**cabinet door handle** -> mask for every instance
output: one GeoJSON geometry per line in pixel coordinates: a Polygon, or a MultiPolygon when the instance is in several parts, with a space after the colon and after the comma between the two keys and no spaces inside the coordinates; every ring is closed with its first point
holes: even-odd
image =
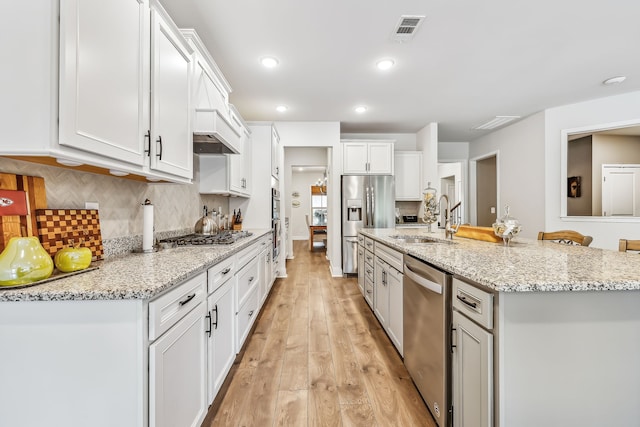
{"type": "Polygon", "coordinates": [[[162,154],[163,148],[161,136],[158,136],[158,139],[155,141],[159,143],[159,150],[157,156],[160,159],[158,160],[162,160],[162,154]]]}
{"type": "Polygon", "coordinates": [[[383,270],[382,273],[382,282],[383,286],[386,286],[387,282],[386,280],[387,278],[387,272],[383,270]]]}
{"type": "Polygon", "coordinates": [[[178,303],[180,304],[178,305],[182,306],[186,304],[192,300],[196,295],[195,293],[188,296],[188,297],[178,303]]]}
{"type": "Polygon", "coordinates": [[[208,318],[208,329],[205,331],[208,335],[208,337],[211,337],[212,327],[211,316],[211,312],[209,311],[205,317],[207,320],[208,318]]]}
{"type": "Polygon", "coordinates": [[[147,130],[146,134],[145,134],[144,138],[147,142],[145,145],[145,147],[149,147],[144,150],[145,154],[146,152],[147,157],[150,157],[150,153],[151,149],[150,144],[151,146],[150,137],[151,139],[150,130],[147,130]]]}
{"type": "Polygon", "coordinates": [[[458,330],[457,329],[452,327],[451,332],[451,337],[450,335],[451,343],[451,353],[454,353],[454,348],[455,348],[458,346],[454,344],[455,340],[454,339],[454,331],[458,330]]]}
{"type": "MultiPolygon", "coordinates": [[[[213,322],[213,325],[217,331],[218,321],[218,309],[217,304],[216,304],[213,311],[215,312],[215,322],[213,322]]],[[[211,318],[210,321],[211,323],[211,318]]],[[[211,325],[210,328],[211,330],[211,325]]]]}
{"type": "Polygon", "coordinates": [[[228,267],[226,268],[221,272],[223,274],[221,275],[225,275],[228,274],[231,270],[232,269],[228,267]]]}

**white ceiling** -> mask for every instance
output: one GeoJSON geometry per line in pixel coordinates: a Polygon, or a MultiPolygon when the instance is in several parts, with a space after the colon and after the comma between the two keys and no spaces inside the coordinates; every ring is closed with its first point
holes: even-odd
{"type": "Polygon", "coordinates": [[[342,133],[414,133],[430,122],[439,122],[439,141],[470,141],[489,132],[471,129],[498,115],[527,116],[547,108],[633,91],[640,89],[640,0],[587,1],[583,0],[333,0],[317,1],[295,0],[160,0],[179,27],[196,29],[232,87],[231,100],[246,120],[341,121],[342,133]],[[402,44],[390,40],[392,32],[402,14],[427,16],[412,41],[402,44]],[[386,72],[377,71],[374,62],[383,57],[393,58],[397,66],[386,72]],[[265,55],[275,55],[281,63],[276,69],[264,69],[258,60],[265,55]],[[601,81],[618,74],[627,76],[625,83],[605,87],[601,81]],[[352,109],[362,103],[370,109],[364,114],[357,114],[352,109]],[[285,113],[277,113],[274,107],[285,103],[290,109],[285,113]]]}

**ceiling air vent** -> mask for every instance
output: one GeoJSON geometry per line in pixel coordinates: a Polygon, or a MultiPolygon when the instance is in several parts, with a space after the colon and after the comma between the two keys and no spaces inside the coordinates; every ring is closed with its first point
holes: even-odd
{"type": "Polygon", "coordinates": [[[416,15],[402,15],[399,20],[391,36],[392,40],[402,42],[410,40],[413,38],[418,28],[426,16],[416,15]]]}

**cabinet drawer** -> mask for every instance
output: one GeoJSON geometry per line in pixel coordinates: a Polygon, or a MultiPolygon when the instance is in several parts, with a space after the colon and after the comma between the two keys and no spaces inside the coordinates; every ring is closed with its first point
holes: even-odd
{"type": "Polygon", "coordinates": [[[205,300],[205,292],[207,280],[205,271],[157,298],[149,302],[149,340],[152,341],[156,339],[187,314],[201,302],[205,300]]]}
{"type": "Polygon", "coordinates": [[[364,276],[372,282],[374,281],[374,267],[371,265],[367,263],[365,263],[364,266],[364,276]]]}
{"type": "Polygon", "coordinates": [[[229,279],[233,277],[235,273],[235,257],[233,256],[224,260],[212,267],[208,270],[207,279],[207,294],[211,294],[229,279]]]}
{"type": "Polygon", "coordinates": [[[259,266],[258,258],[255,258],[238,273],[237,294],[237,307],[242,306],[250,291],[255,288],[258,281],[258,264],[259,266]]]}
{"type": "Polygon", "coordinates": [[[255,243],[248,247],[244,249],[236,255],[236,270],[239,271],[253,259],[257,257],[261,251],[262,246],[256,243],[255,243]]]}
{"type": "Polygon", "coordinates": [[[374,240],[368,237],[364,237],[364,245],[366,249],[373,252],[374,250],[374,240]]]}
{"type": "Polygon", "coordinates": [[[370,265],[372,268],[374,265],[374,255],[372,251],[366,250],[364,254],[364,259],[365,263],[370,265]]]}
{"type": "Polygon", "coordinates": [[[493,329],[493,294],[489,292],[480,289],[457,278],[453,278],[453,307],[458,311],[487,329],[493,329]]]}
{"type": "Polygon", "coordinates": [[[362,234],[358,234],[357,238],[358,240],[358,244],[362,246],[364,246],[365,238],[362,234]]]}
{"type": "Polygon", "coordinates": [[[368,277],[365,277],[365,280],[364,295],[366,302],[370,305],[368,306],[373,307],[373,299],[374,295],[373,286],[374,281],[368,277]]]}
{"type": "Polygon", "coordinates": [[[241,348],[256,317],[257,317],[258,297],[257,287],[254,287],[247,297],[244,303],[238,311],[236,319],[237,337],[236,343],[237,347],[236,349],[237,353],[241,348]]]}
{"type": "Polygon", "coordinates": [[[389,247],[378,242],[375,242],[375,255],[379,257],[392,267],[399,271],[403,271],[403,254],[389,247]]]}

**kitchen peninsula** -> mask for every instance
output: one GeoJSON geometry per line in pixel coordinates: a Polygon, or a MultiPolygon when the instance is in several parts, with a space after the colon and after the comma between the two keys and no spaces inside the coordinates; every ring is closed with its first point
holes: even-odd
{"type": "MultiPolygon", "coordinates": [[[[492,379],[492,405],[494,425],[499,427],[570,426],[638,426],[640,421],[640,336],[640,257],[635,254],[517,238],[508,246],[456,237],[451,241],[445,241],[443,232],[428,233],[423,229],[367,229],[360,232],[366,237],[431,264],[493,295],[493,315],[492,379]],[[402,243],[399,235],[432,238],[434,243],[402,243]]],[[[412,326],[405,321],[405,333],[412,326]]],[[[454,418],[459,409],[454,407],[454,418]]]]}
{"type": "Polygon", "coordinates": [[[271,230],[250,230],[253,234],[229,245],[206,246],[182,246],[151,253],[137,253],[105,259],[98,264],[99,269],[25,288],[0,290],[0,341],[2,345],[2,363],[0,369],[0,426],[37,426],[41,425],[142,427],[170,425],[199,425],[247,336],[272,285],[271,258],[271,230]]]}

